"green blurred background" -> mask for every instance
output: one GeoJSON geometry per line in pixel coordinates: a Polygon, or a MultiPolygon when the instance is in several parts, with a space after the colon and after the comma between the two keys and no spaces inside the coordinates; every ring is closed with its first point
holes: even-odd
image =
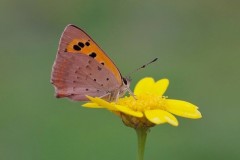
{"type": "Polygon", "coordinates": [[[159,61],[134,74],[131,88],[133,88],[138,80],[146,76],[151,76],[157,79],[166,77],[170,79],[170,86],[166,94],[170,98],[182,99],[198,105],[203,116],[201,120],[193,120],[178,118],[181,126],[175,127],[166,124],[152,128],[147,141],[145,158],[149,160],[204,160],[222,159],[235,160],[240,159],[240,125],[239,86],[240,32],[240,0],[207,0],[165,1],[151,0],[147,1],[139,0],[124,1],[96,0],[69,1],[43,0],[34,1],[26,0],[1,0],[0,5],[0,101],[0,160],[58,160],[83,159],[94,160],[98,159],[111,160],[115,159],[124,160],[131,160],[136,158],[136,136],[133,129],[125,127],[119,118],[106,110],[88,109],[81,107],[82,103],[72,102],[66,99],[55,99],[54,90],[49,81],[52,66],[56,53],[60,36],[65,26],[70,23],[77,25],[86,31],[114,61],[124,75],[158,56],[159,61]]]}

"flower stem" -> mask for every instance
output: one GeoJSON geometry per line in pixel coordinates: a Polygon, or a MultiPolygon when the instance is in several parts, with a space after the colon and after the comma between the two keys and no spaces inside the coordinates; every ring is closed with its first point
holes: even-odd
{"type": "Polygon", "coordinates": [[[146,128],[137,128],[135,129],[137,134],[138,140],[138,155],[137,160],[144,160],[144,154],[145,144],[147,136],[148,129],[146,128]]]}

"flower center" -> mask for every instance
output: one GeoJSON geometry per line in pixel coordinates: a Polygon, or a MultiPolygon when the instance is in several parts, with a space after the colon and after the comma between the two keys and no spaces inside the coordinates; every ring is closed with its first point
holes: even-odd
{"type": "Polygon", "coordinates": [[[131,96],[122,98],[117,101],[117,104],[125,106],[127,106],[133,110],[136,111],[144,112],[145,110],[160,109],[165,110],[165,103],[166,97],[159,97],[158,95],[150,93],[145,93],[140,95],[139,95],[135,97],[135,98],[131,96]]]}

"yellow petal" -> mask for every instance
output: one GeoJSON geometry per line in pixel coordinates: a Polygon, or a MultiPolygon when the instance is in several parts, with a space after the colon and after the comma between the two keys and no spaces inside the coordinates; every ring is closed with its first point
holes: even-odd
{"type": "Polygon", "coordinates": [[[166,110],[176,115],[187,118],[197,119],[202,117],[201,113],[198,111],[198,107],[188,102],[180,100],[166,99],[166,110]]]}
{"type": "Polygon", "coordinates": [[[135,111],[125,106],[119,105],[115,105],[115,106],[117,109],[119,111],[126,114],[136,117],[143,117],[143,113],[138,111],[135,111]]]}
{"type": "Polygon", "coordinates": [[[104,107],[97,105],[99,104],[88,102],[90,103],[86,103],[82,105],[83,107],[94,108],[102,108],[104,107]]]}
{"type": "Polygon", "coordinates": [[[136,87],[135,85],[134,94],[137,95],[144,93],[149,92],[151,93],[154,83],[155,83],[153,78],[149,77],[147,77],[142,79],[137,83],[136,87]]]}
{"type": "Polygon", "coordinates": [[[98,105],[103,107],[101,108],[104,108],[114,111],[117,109],[114,107],[115,106],[110,103],[100,98],[96,97],[95,98],[90,96],[85,96],[94,103],[98,104],[98,105]]]}
{"type": "Polygon", "coordinates": [[[174,126],[178,126],[178,122],[176,118],[170,113],[163,110],[147,110],[144,112],[147,119],[151,122],[155,124],[160,124],[168,122],[170,124],[174,126]]]}
{"type": "Polygon", "coordinates": [[[158,80],[154,85],[152,89],[152,93],[154,93],[160,96],[162,96],[165,92],[167,89],[169,84],[169,80],[167,79],[160,79],[162,80],[158,80]]]}
{"type": "Polygon", "coordinates": [[[161,111],[162,110],[147,110],[144,112],[147,119],[151,122],[155,124],[160,124],[165,123],[167,122],[165,118],[164,117],[164,116],[161,111]]]}

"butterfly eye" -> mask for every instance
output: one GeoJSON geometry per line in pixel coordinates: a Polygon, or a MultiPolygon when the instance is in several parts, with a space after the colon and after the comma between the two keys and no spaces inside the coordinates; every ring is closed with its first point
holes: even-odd
{"type": "Polygon", "coordinates": [[[125,85],[127,85],[128,81],[124,78],[122,79],[125,85]]]}

